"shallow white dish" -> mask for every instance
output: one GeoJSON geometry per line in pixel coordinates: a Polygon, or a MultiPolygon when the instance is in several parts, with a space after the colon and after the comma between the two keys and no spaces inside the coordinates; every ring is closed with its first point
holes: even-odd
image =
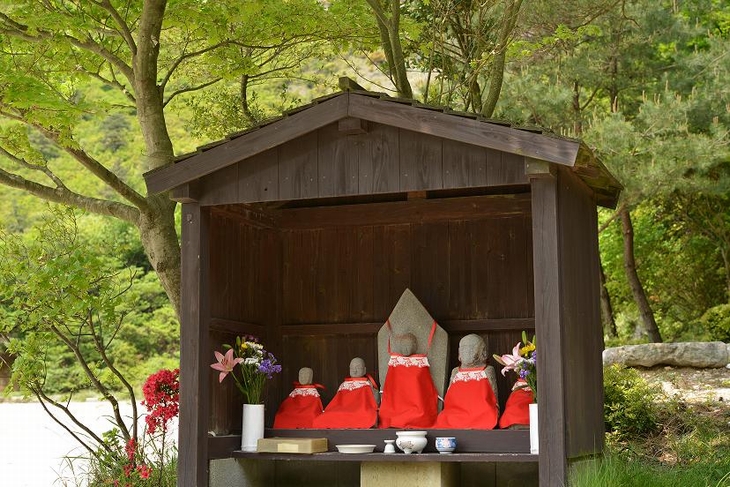
{"type": "Polygon", "coordinates": [[[372,453],[374,450],[376,445],[358,444],[350,444],[346,445],[336,445],[336,447],[340,453],[358,454],[367,453],[372,453]]]}

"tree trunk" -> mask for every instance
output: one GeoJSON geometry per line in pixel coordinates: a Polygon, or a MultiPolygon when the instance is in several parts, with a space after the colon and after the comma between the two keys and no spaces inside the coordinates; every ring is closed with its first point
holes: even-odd
{"type": "MultiPolygon", "coordinates": [[[[159,41],[166,5],[164,0],[145,0],[141,18],[137,43],[137,51],[133,57],[133,66],[137,114],[146,147],[146,165],[148,170],[165,165],[173,161],[174,155],[173,147],[166,124],[162,91],[158,83],[158,71],[159,41]]],[[[145,251],[179,317],[181,272],[180,249],[174,223],[174,212],[176,203],[170,200],[168,194],[146,196],[146,206],[140,209],[140,215],[137,224],[145,251]]]]}
{"type": "Polygon", "coordinates": [[[599,260],[600,289],[601,311],[604,330],[607,336],[614,338],[618,336],[613,310],[610,296],[606,288],[606,278],[602,264],[599,260]]]}
{"type": "Polygon", "coordinates": [[[181,255],[178,237],[176,232],[174,215],[176,203],[169,199],[167,192],[159,195],[148,196],[149,210],[141,212],[137,225],[143,247],[178,317],[180,309],[181,275],[181,255]]]}
{"type": "Polygon", "coordinates": [[[728,250],[722,246],[720,250],[724,265],[726,285],[726,294],[727,302],[730,303],[730,259],[728,256],[728,250]]]}
{"type": "Polygon", "coordinates": [[[503,17],[499,37],[499,43],[497,47],[497,52],[492,64],[489,75],[489,87],[485,99],[481,108],[481,115],[488,118],[492,117],[501,93],[504,77],[507,49],[516,24],[523,0],[513,0],[507,7],[503,17]]]}
{"type": "Polygon", "coordinates": [[[655,320],[654,315],[642,284],[639,278],[636,267],[634,251],[634,239],[633,228],[629,211],[626,206],[622,206],[619,211],[622,224],[624,248],[624,262],[625,270],[630,287],[641,316],[644,327],[650,341],[655,343],[663,341],[655,320]]]}
{"type": "Polygon", "coordinates": [[[367,0],[376,18],[377,24],[380,32],[381,42],[389,67],[389,75],[395,86],[399,97],[413,98],[412,88],[408,79],[404,56],[399,32],[400,4],[398,0],[392,0],[386,7],[390,7],[390,18],[389,18],[379,0],[367,0]]]}

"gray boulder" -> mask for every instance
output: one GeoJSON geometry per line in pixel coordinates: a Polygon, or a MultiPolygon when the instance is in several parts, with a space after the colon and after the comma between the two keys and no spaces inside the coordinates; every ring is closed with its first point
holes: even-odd
{"type": "Polygon", "coordinates": [[[725,367],[730,361],[730,345],[722,342],[683,342],[681,343],[655,343],[636,345],[632,345],[610,348],[603,351],[603,365],[622,364],[628,366],[637,366],[650,367],[658,365],[666,365],[682,367],[709,368],[725,367]]]}

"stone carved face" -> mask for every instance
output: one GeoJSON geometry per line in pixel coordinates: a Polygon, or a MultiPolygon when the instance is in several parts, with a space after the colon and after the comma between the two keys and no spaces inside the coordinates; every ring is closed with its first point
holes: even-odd
{"type": "Polygon", "coordinates": [[[414,334],[409,333],[398,335],[391,336],[391,352],[405,356],[413,355],[417,350],[417,340],[414,334]]]}
{"type": "Polygon", "coordinates": [[[485,367],[487,360],[487,353],[485,341],[479,335],[473,334],[469,334],[462,338],[459,343],[459,348],[458,357],[462,367],[467,368],[485,367]]]}
{"type": "Polygon", "coordinates": [[[356,357],[351,360],[349,367],[350,371],[350,377],[364,377],[366,374],[366,370],[365,363],[363,359],[358,357],[356,357]]]}
{"type": "Polygon", "coordinates": [[[307,385],[312,384],[313,378],[313,370],[308,367],[304,367],[299,370],[298,377],[298,382],[303,385],[307,385]]]}

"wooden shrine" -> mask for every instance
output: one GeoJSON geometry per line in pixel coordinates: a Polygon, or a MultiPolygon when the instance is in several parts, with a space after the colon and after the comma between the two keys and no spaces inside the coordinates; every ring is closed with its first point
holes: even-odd
{"type": "MultiPolygon", "coordinates": [[[[320,99],[252,129],[207,146],[145,176],[149,192],[171,191],[171,198],[182,203],[181,403],[178,486],[234,485],[358,485],[362,466],[376,461],[447,462],[464,485],[477,478],[481,485],[506,484],[512,472],[529,472],[541,486],[560,486],[566,481],[571,461],[602,452],[604,434],[596,205],[615,206],[621,186],[583,143],[366,91],[345,91],[320,99]],[[323,403],[331,399],[354,356],[364,357],[369,371],[377,378],[377,333],[405,288],[410,288],[450,337],[449,369],[457,364],[456,348],[461,337],[472,332],[483,335],[491,353],[508,353],[523,331],[536,332],[539,349],[540,454],[530,455],[527,431],[456,431],[461,452],[451,455],[426,454],[393,458],[380,454],[348,456],[334,452],[335,442],[383,444],[382,438],[396,438],[391,430],[338,430],[329,432],[331,452],[303,457],[240,453],[241,399],[232,384],[218,384],[212,352],[242,334],[256,335],[282,362],[284,372],[268,385],[266,425],[271,426],[276,408],[289,391],[300,367],[313,367],[316,381],[325,385],[323,403]]],[[[498,374],[500,403],[504,405],[513,378],[498,374]]],[[[287,433],[308,436],[307,429],[287,433]]]]}

